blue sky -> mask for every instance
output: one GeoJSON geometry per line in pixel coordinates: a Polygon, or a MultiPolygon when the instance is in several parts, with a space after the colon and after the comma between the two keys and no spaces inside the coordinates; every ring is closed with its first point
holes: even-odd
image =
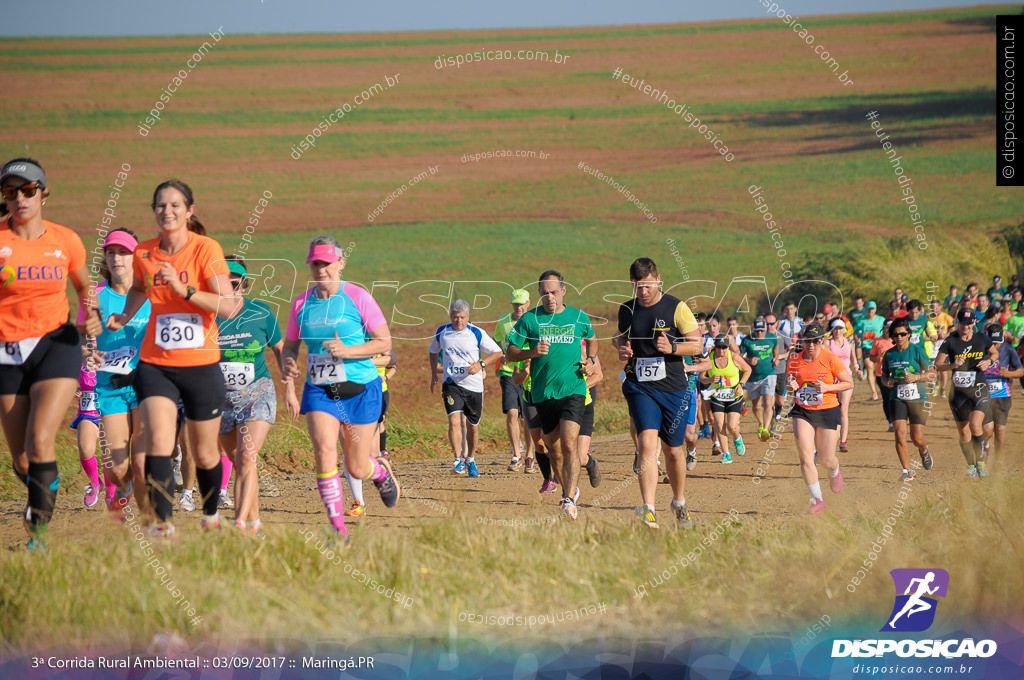
{"type": "MultiPolygon", "coordinates": [[[[547,27],[692,22],[766,17],[761,0],[720,0],[713,2],[696,2],[685,0],[638,0],[632,3],[621,0],[520,0],[497,2],[490,0],[418,0],[412,1],[288,0],[182,0],[159,2],[139,0],[55,0],[48,2],[3,0],[4,6],[0,16],[0,37],[71,36],[190,35],[206,34],[223,25],[225,34],[272,33],[332,33],[547,27]]],[[[962,0],[860,0],[856,2],[836,2],[829,0],[775,0],[793,16],[901,11],[976,5],[962,0]]],[[[1007,4],[1005,13],[1019,13],[1019,4],[1007,4]]]]}

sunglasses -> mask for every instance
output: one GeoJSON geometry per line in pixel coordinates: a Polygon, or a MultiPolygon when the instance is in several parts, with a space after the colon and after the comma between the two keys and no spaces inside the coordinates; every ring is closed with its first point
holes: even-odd
{"type": "Polygon", "coordinates": [[[900,332],[902,333],[895,333],[894,332],[893,337],[907,337],[911,334],[904,332],[900,332]]]}
{"type": "Polygon", "coordinates": [[[804,344],[816,345],[821,343],[821,339],[805,339],[801,341],[804,344]]]}
{"type": "Polygon", "coordinates": [[[10,186],[2,188],[2,195],[5,200],[11,201],[15,200],[19,192],[26,198],[32,198],[41,188],[38,183],[30,183],[17,187],[10,186]]]}
{"type": "Polygon", "coordinates": [[[244,287],[245,279],[243,278],[239,279],[231,278],[231,284],[234,290],[237,290],[244,287]]]}

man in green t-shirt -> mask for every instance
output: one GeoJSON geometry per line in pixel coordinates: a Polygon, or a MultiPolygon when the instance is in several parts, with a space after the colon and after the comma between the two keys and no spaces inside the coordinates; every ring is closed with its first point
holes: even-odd
{"type": "Polygon", "coordinates": [[[870,356],[870,351],[875,339],[881,337],[885,319],[877,314],[877,303],[873,299],[866,304],[867,315],[855,325],[854,331],[857,342],[861,347],[864,370],[872,390],[872,400],[878,400],[878,388],[875,380],[874,363],[870,356]]]}
{"type": "MultiPolygon", "coordinates": [[[[525,466],[527,474],[534,471],[534,447],[533,442],[527,431],[526,422],[520,427],[520,419],[526,419],[522,385],[516,385],[512,378],[515,369],[524,370],[525,362],[513,362],[504,360],[497,372],[502,395],[502,410],[506,417],[506,430],[511,446],[511,461],[508,467],[509,472],[524,467],[521,455],[521,433],[526,433],[525,455],[526,459],[525,466]]],[[[503,316],[498,320],[493,336],[495,341],[503,351],[507,350],[509,334],[516,323],[528,310],[530,299],[529,292],[521,288],[512,292],[511,300],[512,312],[503,316]]]]}
{"type": "Polygon", "coordinates": [[[561,273],[555,270],[547,270],[540,276],[538,288],[542,306],[531,309],[520,318],[509,335],[506,357],[511,362],[531,360],[531,398],[538,411],[544,440],[555,469],[561,469],[562,496],[561,509],[574,520],[577,515],[576,501],[579,494],[580,463],[576,447],[585,407],[586,379],[597,360],[598,343],[588,316],[583,311],[563,304],[566,288],[561,273]],[[587,360],[581,362],[581,344],[585,340],[587,360]]]}
{"type": "Polygon", "coordinates": [[[751,366],[752,372],[745,386],[748,398],[752,400],[752,409],[758,424],[758,436],[761,441],[767,441],[771,435],[769,427],[771,423],[770,414],[776,386],[775,368],[778,362],[779,350],[777,336],[767,336],[767,323],[765,317],[757,317],[753,323],[751,335],[744,338],[740,346],[741,353],[751,366]]]}
{"type": "Polygon", "coordinates": [[[908,313],[907,319],[909,328],[911,333],[910,340],[910,344],[917,346],[921,346],[925,351],[926,357],[928,354],[927,350],[931,347],[926,343],[933,342],[938,338],[934,332],[929,332],[927,327],[928,321],[927,315],[924,312],[924,305],[920,300],[914,299],[908,303],[907,309],[908,313]]]}

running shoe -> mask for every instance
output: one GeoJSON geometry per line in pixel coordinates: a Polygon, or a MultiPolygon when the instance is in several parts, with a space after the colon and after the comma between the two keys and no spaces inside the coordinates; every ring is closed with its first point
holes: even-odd
{"type": "Polygon", "coordinates": [[[979,477],[984,478],[988,478],[987,465],[987,461],[983,459],[979,459],[977,462],[977,469],[979,477]]]}
{"type": "Polygon", "coordinates": [[[966,472],[966,477],[976,482],[979,478],[979,473],[977,467],[974,465],[969,465],[966,472]]]}
{"type": "Polygon", "coordinates": [[[823,512],[825,507],[825,503],[823,499],[816,499],[812,498],[810,502],[810,506],[807,512],[814,514],[819,514],[823,512]]]}
{"type": "Polygon", "coordinates": [[[551,493],[555,492],[557,487],[554,481],[545,481],[539,491],[539,493],[551,493]]]}
{"type": "Polygon", "coordinates": [[[843,479],[842,475],[841,470],[838,470],[836,475],[832,477],[830,473],[829,482],[830,488],[833,493],[839,493],[843,486],[843,479]]]}
{"type": "Polygon", "coordinates": [[[734,443],[736,450],[737,455],[742,456],[745,454],[745,446],[741,436],[739,439],[734,440],[734,443]]]}
{"type": "Polygon", "coordinates": [[[721,445],[716,441],[713,445],[712,450],[712,456],[718,456],[722,455],[721,445]]]}
{"type": "Polygon", "coordinates": [[[536,470],[536,466],[535,459],[531,457],[527,457],[525,463],[524,473],[529,474],[533,474],[536,470]]]}
{"type": "Polygon", "coordinates": [[[454,474],[466,474],[466,467],[464,462],[460,459],[455,462],[453,470],[454,474]]]}
{"type": "Polygon", "coordinates": [[[926,448],[925,452],[920,454],[923,468],[926,470],[931,470],[933,465],[933,460],[928,449],[926,448]]]}
{"type": "Polygon", "coordinates": [[[890,433],[894,432],[894,427],[893,423],[890,422],[888,425],[888,430],[886,430],[890,433]]]}
{"type": "Polygon", "coordinates": [[[249,524],[249,531],[254,534],[258,534],[262,529],[262,520],[258,518],[254,520],[249,524]]]}
{"type": "Polygon", "coordinates": [[[907,469],[903,469],[900,482],[905,482],[914,481],[915,477],[913,472],[907,469]]]}
{"type": "Polygon", "coordinates": [[[381,450],[380,453],[379,457],[383,458],[390,461],[390,457],[388,452],[385,450],[381,450]]]}
{"type": "Polygon", "coordinates": [[[229,508],[233,508],[234,506],[233,502],[227,490],[222,488],[219,493],[218,504],[218,508],[223,507],[229,508]]]}
{"type": "Polygon", "coordinates": [[[695,469],[697,462],[696,451],[692,451],[687,453],[686,462],[686,468],[691,471],[695,469]]]}
{"type": "Polygon", "coordinates": [[[466,468],[467,468],[468,476],[473,478],[481,476],[475,463],[476,462],[472,460],[468,462],[466,468]]]}
{"type": "Polygon", "coordinates": [[[877,392],[873,392],[871,398],[871,400],[876,401],[879,399],[879,396],[877,392]]]}
{"type": "MultiPolygon", "coordinates": [[[[379,492],[382,500],[386,507],[390,508],[395,506],[400,497],[400,486],[393,474],[391,469],[390,462],[382,458],[377,458],[378,462],[385,468],[386,474],[384,479],[373,482],[379,492]]],[[[475,465],[471,464],[474,472],[475,470],[475,465]]]]}
{"type": "Polygon", "coordinates": [[[178,506],[180,511],[191,512],[195,511],[196,508],[192,493],[192,491],[183,491],[179,500],[178,506]]]}
{"type": "Polygon", "coordinates": [[[721,453],[720,463],[725,464],[730,464],[733,462],[731,454],[727,451],[721,453]]]}
{"type": "Polygon", "coordinates": [[[172,540],[176,539],[176,530],[173,524],[170,521],[154,524],[148,528],[147,533],[149,538],[160,540],[172,540]]]}
{"type": "Polygon", "coordinates": [[[699,438],[709,438],[712,436],[712,432],[711,428],[709,424],[705,423],[701,428],[699,435],[699,438]]]}
{"type": "Polygon", "coordinates": [[[232,527],[243,532],[248,533],[248,528],[247,523],[243,520],[237,518],[232,527]]]}
{"type": "Polygon", "coordinates": [[[347,517],[357,517],[365,515],[365,504],[357,500],[353,502],[353,503],[350,509],[343,514],[347,517]]]}
{"type": "Polygon", "coordinates": [[[674,500],[671,505],[673,511],[675,515],[677,529],[683,528],[688,529],[693,529],[693,523],[689,515],[687,507],[685,503],[678,506],[674,500]]]}
{"type": "Polygon", "coordinates": [[[588,460],[588,464],[583,468],[586,470],[591,486],[595,488],[599,486],[602,480],[602,475],[598,467],[598,462],[594,456],[590,453],[588,460]]]}
{"type": "Polygon", "coordinates": [[[205,531],[219,531],[221,528],[221,521],[219,512],[211,516],[203,514],[201,518],[201,528],[205,531]]]}
{"type": "Polygon", "coordinates": [[[650,528],[655,529],[659,528],[655,512],[650,509],[646,509],[641,506],[636,508],[637,513],[645,525],[650,528]]]}
{"type": "Polygon", "coordinates": [[[640,459],[639,452],[635,450],[634,454],[633,471],[638,477],[641,471],[640,468],[640,459]]]}
{"type": "Polygon", "coordinates": [[[524,464],[520,456],[513,456],[509,465],[507,469],[509,471],[514,471],[523,468],[524,464]]]}
{"type": "Polygon", "coordinates": [[[670,479],[667,473],[662,469],[660,465],[660,460],[658,466],[658,472],[660,483],[665,484],[670,484],[670,479]]]}
{"type": "Polygon", "coordinates": [[[770,430],[762,426],[759,426],[758,433],[758,437],[760,441],[766,442],[771,438],[772,434],[770,430]]]}
{"type": "Polygon", "coordinates": [[[99,495],[99,489],[89,482],[84,489],[84,496],[83,500],[85,507],[94,507],[98,501],[99,495]]]}
{"type": "Polygon", "coordinates": [[[560,503],[560,506],[563,512],[570,518],[574,520],[577,518],[578,510],[575,502],[571,499],[563,497],[560,503]]]}
{"type": "Polygon", "coordinates": [[[840,442],[839,447],[839,452],[844,453],[848,452],[848,447],[846,442],[840,442]]]}
{"type": "Polygon", "coordinates": [[[175,454],[172,459],[172,465],[173,477],[176,489],[181,489],[183,486],[183,479],[181,471],[182,455],[180,444],[176,444],[175,454]]]}

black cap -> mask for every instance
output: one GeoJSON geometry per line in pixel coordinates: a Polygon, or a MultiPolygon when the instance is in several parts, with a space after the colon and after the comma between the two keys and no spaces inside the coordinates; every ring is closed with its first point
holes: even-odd
{"type": "Polygon", "coordinates": [[[714,345],[715,349],[728,349],[730,346],[728,335],[720,333],[714,340],[714,345]]]}
{"type": "Polygon", "coordinates": [[[962,308],[957,312],[956,319],[956,323],[959,325],[974,325],[976,322],[976,318],[974,312],[969,308],[962,308]]]}
{"type": "Polygon", "coordinates": [[[767,323],[765,317],[757,317],[754,321],[752,327],[752,331],[767,331],[767,323]]]}
{"type": "Polygon", "coordinates": [[[904,293],[901,297],[901,302],[904,303],[908,302],[909,298],[908,294],[904,293]]]}
{"type": "Polygon", "coordinates": [[[1003,342],[1003,326],[997,323],[991,323],[985,327],[986,334],[992,341],[992,342],[997,344],[1003,342]]]}
{"type": "Polygon", "coordinates": [[[802,329],[800,336],[801,339],[822,339],[825,335],[825,331],[822,325],[816,321],[808,324],[802,329]]]}

